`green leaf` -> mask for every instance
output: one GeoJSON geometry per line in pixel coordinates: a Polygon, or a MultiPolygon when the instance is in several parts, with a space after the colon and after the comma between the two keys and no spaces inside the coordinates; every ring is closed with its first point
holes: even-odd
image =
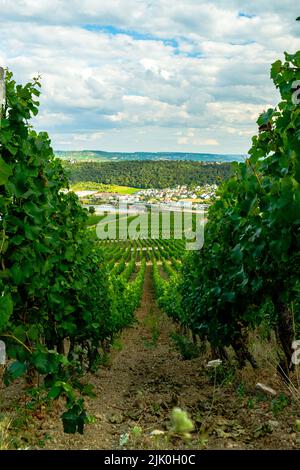
{"type": "Polygon", "coordinates": [[[83,434],[84,430],[84,426],[87,419],[87,416],[84,410],[78,417],[77,420],[77,432],[78,430],[79,434],[83,434]]]}
{"type": "Polygon", "coordinates": [[[0,332],[5,330],[8,324],[11,314],[12,316],[13,308],[13,302],[10,294],[5,294],[0,297],[0,332]]]}
{"type": "Polygon", "coordinates": [[[35,367],[39,373],[44,374],[51,372],[49,365],[48,354],[43,352],[37,352],[33,354],[32,358],[32,362],[35,367]]]}
{"type": "Polygon", "coordinates": [[[37,341],[39,339],[40,335],[40,331],[38,326],[36,325],[31,325],[28,330],[27,333],[28,338],[33,341],[37,341]]]}
{"type": "Polygon", "coordinates": [[[282,64],[281,60],[277,60],[276,62],[272,64],[271,73],[271,78],[274,79],[278,74],[281,70],[282,66],[282,64]]]}
{"type": "Polygon", "coordinates": [[[85,411],[81,409],[82,407],[75,404],[71,409],[61,415],[61,416],[63,423],[64,432],[69,434],[73,434],[77,432],[78,432],[83,435],[84,427],[85,423],[87,419],[87,416],[85,411]]]}
{"type": "Polygon", "coordinates": [[[24,241],[24,237],[22,235],[18,235],[14,237],[11,240],[11,241],[13,244],[18,246],[19,245],[24,241]]]}
{"type": "Polygon", "coordinates": [[[5,162],[1,156],[0,157],[0,185],[4,185],[7,183],[8,179],[12,174],[12,167],[5,162]]]}
{"type": "Polygon", "coordinates": [[[53,400],[58,398],[62,391],[62,387],[59,385],[53,385],[48,394],[49,398],[53,399],[53,400]]]}
{"type": "Polygon", "coordinates": [[[227,302],[233,303],[235,300],[236,295],[235,294],[234,292],[226,292],[228,293],[224,293],[223,296],[222,295],[224,301],[227,302]]]}
{"type": "Polygon", "coordinates": [[[20,377],[26,372],[27,368],[26,364],[21,362],[17,360],[9,365],[6,370],[5,372],[4,379],[5,384],[8,385],[13,381],[20,377]]]}
{"type": "Polygon", "coordinates": [[[259,126],[265,125],[269,123],[273,115],[274,111],[273,109],[269,109],[267,112],[263,113],[259,116],[259,118],[257,122],[259,126]]]}
{"type": "Polygon", "coordinates": [[[16,155],[18,151],[18,147],[7,143],[6,146],[10,153],[14,156],[16,156],[16,155]]]}
{"type": "Polygon", "coordinates": [[[238,244],[232,249],[231,256],[235,263],[239,263],[242,260],[243,256],[242,249],[240,244],[238,244]]]}
{"type": "Polygon", "coordinates": [[[69,412],[65,412],[64,414],[63,412],[62,419],[64,432],[70,434],[75,434],[77,430],[77,418],[76,414],[69,412]]]}
{"type": "Polygon", "coordinates": [[[20,340],[21,342],[25,342],[26,340],[26,333],[27,327],[24,325],[19,325],[13,328],[13,332],[14,336],[20,340]]]}
{"type": "Polygon", "coordinates": [[[18,264],[14,264],[10,270],[10,274],[12,279],[16,284],[16,285],[20,285],[24,278],[23,274],[22,269],[18,264]]]}
{"type": "Polygon", "coordinates": [[[96,398],[96,393],[94,391],[94,386],[91,384],[85,384],[81,391],[82,395],[85,395],[90,397],[91,398],[96,398]]]}

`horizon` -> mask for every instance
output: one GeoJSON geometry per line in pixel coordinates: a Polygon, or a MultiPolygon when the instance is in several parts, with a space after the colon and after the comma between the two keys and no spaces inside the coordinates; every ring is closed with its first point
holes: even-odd
{"type": "Polygon", "coordinates": [[[115,151],[117,150],[110,151],[99,149],[81,149],[83,150],[75,149],[70,149],[66,150],[56,148],[58,149],[54,149],[54,152],[83,152],[81,153],[88,152],[97,152],[106,153],[113,154],[111,153],[126,154],[179,154],[202,155],[217,155],[224,156],[222,155],[237,156],[246,156],[248,153],[235,153],[213,152],[204,152],[172,151],[137,151],[139,150],[133,151],[115,151]]]}

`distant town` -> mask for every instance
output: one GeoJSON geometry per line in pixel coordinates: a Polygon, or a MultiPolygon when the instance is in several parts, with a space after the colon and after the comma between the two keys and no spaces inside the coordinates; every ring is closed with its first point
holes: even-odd
{"type": "Polygon", "coordinates": [[[142,189],[138,190],[132,194],[122,194],[119,192],[112,192],[98,191],[93,189],[77,190],[73,190],[83,205],[88,208],[93,208],[96,213],[107,209],[109,204],[114,207],[119,203],[128,204],[129,210],[131,205],[138,209],[139,205],[148,207],[153,206],[163,206],[164,209],[175,210],[179,208],[189,207],[194,210],[207,208],[211,203],[215,197],[217,188],[217,184],[207,185],[201,186],[197,186],[191,189],[184,185],[173,188],[157,189],[142,189]]]}

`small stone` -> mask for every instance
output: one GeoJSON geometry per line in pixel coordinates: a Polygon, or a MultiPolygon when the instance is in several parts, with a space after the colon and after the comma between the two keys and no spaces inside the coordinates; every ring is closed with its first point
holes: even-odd
{"type": "Polygon", "coordinates": [[[214,368],[217,367],[222,364],[222,360],[218,359],[214,360],[212,360],[207,363],[206,367],[210,368],[214,368]]]}
{"type": "Polygon", "coordinates": [[[274,429],[279,427],[280,423],[278,421],[274,420],[269,420],[268,423],[272,430],[274,430],[274,429]]]}
{"type": "Polygon", "coordinates": [[[272,388],[261,383],[257,383],[256,385],[256,389],[258,389],[265,393],[270,395],[272,396],[276,396],[277,394],[277,392],[273,389],[272,388]]]}
{"type": "Polygon", "coordinates": [[[226,441],[228,442],[225,442],[224,447],[230,449],[237,447],[237,446],[234,442],[230,441],[226,441]]]}
{"type": "Polygon", "coordinates": [[[165,433],[164,431],[160,430],[156,430],[158,429],[154,430],[150,433],[150,436],[157,436],[164,435],[165,433]]]}
{"type": "Polygon", "coordinates": [[[108,417],[109,422],[113,424],[121,424],[123,421],[123,416],[120,414],[113,414],[108,417]]]}

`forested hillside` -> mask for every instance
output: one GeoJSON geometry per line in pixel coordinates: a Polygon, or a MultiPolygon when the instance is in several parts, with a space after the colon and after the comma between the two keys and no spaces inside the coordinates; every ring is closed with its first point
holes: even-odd
{"type": "Polygon", "coordinates": [[[219,184],[232,174],[232,163],[208,163],[196,162],[174,161],[162,161],[158,162],[148,161],[141,162],[135,161],[125,161],[127,162],[72,163],[62,162],[67,172],[70,182],[91,181],[106,184],[115,184],[140,188],[162,188],[173,187],[180,185],[194,186],[208,184],[219,184]]]}

